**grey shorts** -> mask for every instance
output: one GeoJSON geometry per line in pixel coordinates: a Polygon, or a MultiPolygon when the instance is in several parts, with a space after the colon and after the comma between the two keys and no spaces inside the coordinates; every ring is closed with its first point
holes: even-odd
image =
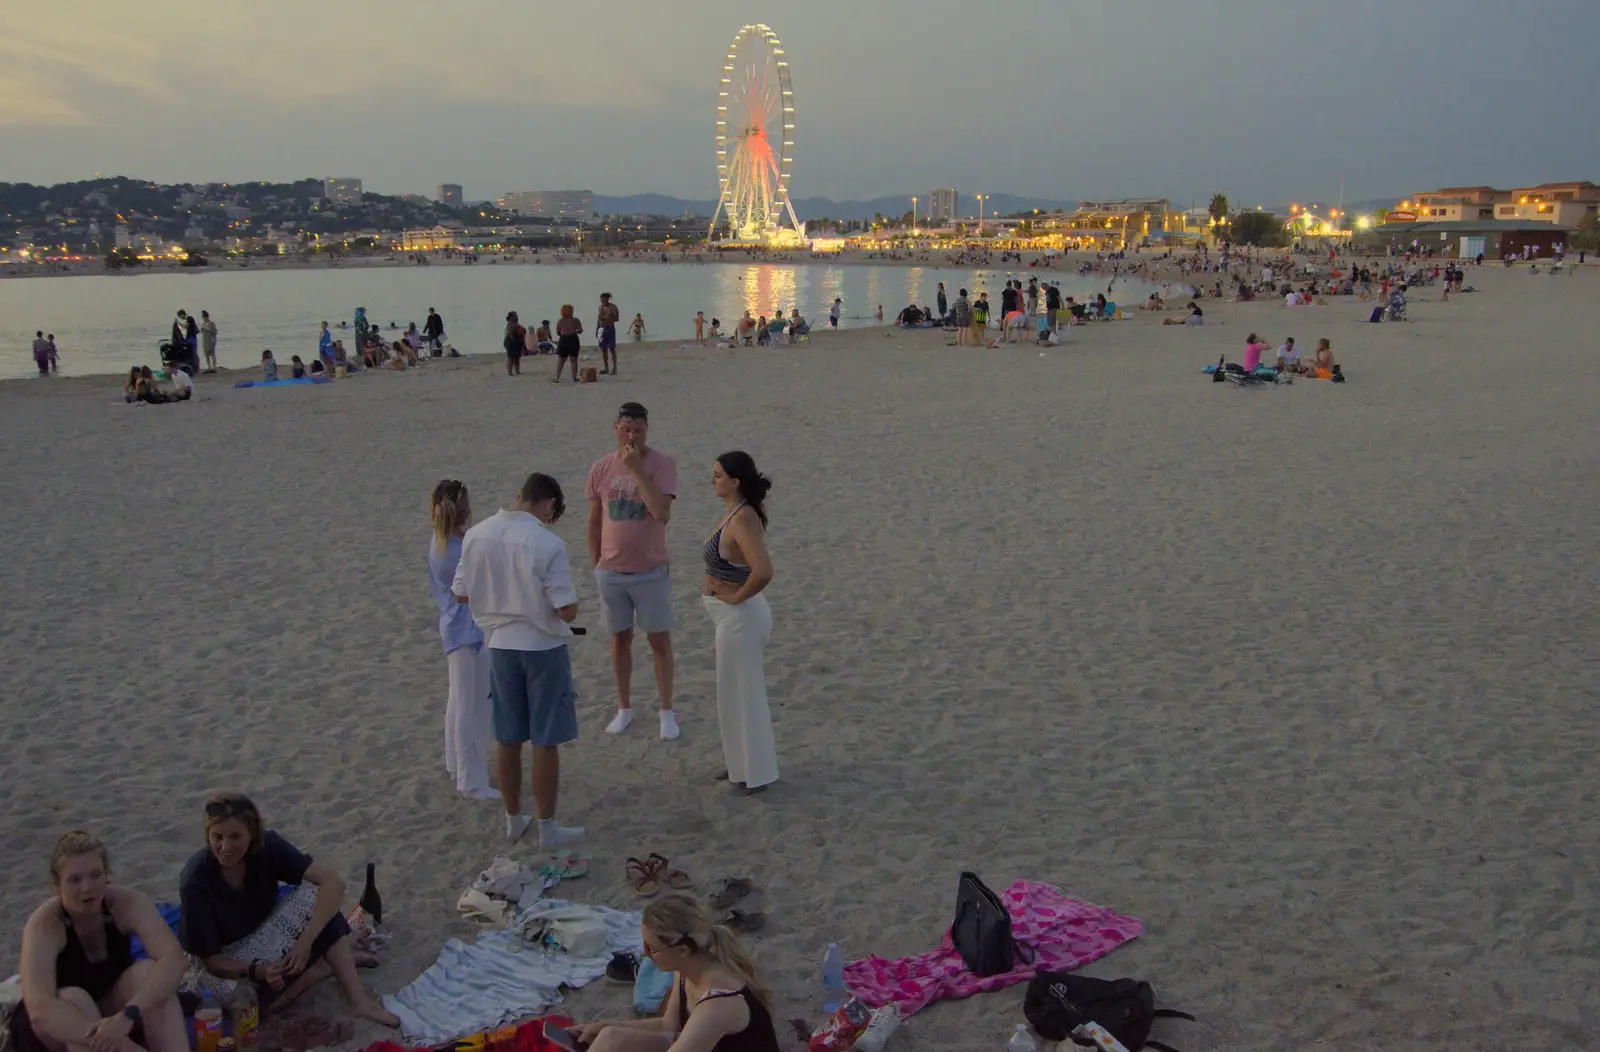
{"type": "Polygon", "coordinates": [[[637,627],[648,633],[665,632],[675,628],[669,565],[637,573],[627,573],[596,568],[595,574],[607,631],[613,635],[637,627]]]}
{"type": "Polygon", "coordinates": [[[536,746],[557,746],[577,740],[578,732],[575,708],[575,695],[568,647],[561,646],[547,650],[528,651],[491,648],[491,695],[493,730],[496,741],[505,744],[528,742],[536,746]]]}

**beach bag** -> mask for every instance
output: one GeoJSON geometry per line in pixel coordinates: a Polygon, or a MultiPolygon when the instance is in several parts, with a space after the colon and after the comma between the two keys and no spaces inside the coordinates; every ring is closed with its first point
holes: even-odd
{"type": "Polygon", "coordinates": [[[509,930],[513,953],[526,947],[561,953],[574,957],[596,957],[604,954],[608,947],[610,935],[603,915],[593,907],[578,905],[567,905],[548,909],[542,912],[526,914],[513,923],[509,930]]]}
{"type": "Polygon", "coordinates": [[[1013,936],[1010,916],[998,897],[979,877],[970,872],[962,872],[959,879],[955,915],[950,931],[951,942],[969,970],[981,978],[1012,971],[1021,955],[1013,936]]]}
{"type": "Polygon", "coordinates": [[[1167,1052],[1177,1052],[1162,1042],[1149,1040],[1148,1035],[1156,1018],[1178,1018],[1192,1021],[1194,1017],[1186,1013],[1155,1007],[1153,990],[1149,983],[1129,978],[1107,980],[1058,972],[1038,972],[1031,981],[1024,997],[1024,1016],[1040,1036],[1051,1041],[1073,1040],[1075,1044],[1088,1045],[1092,1043],[1073,1038],[1073,1031],[1082,1024],[1093,1021],[1109,1032],[1131,1052],[1147,1047],[1167,1052]]]}

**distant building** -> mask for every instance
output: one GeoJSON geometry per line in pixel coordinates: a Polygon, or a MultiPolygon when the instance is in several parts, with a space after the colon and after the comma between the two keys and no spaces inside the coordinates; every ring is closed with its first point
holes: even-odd
{"type": "Polygon", "coordinates": [[[185,191],[180,196],[180,206],[186,208],[193,208],[198,206],[205,201],[205,194],[195,191],[185,191]]]}
{"type": "Polygon", "coordinates": [[[126,224],[120,223],[116,227],[114,233],[114,247],[119,250],[127,249],[132,246],[132,240],[130,231],[126,224]]]}
{"type": "Polygon", "coordinates": [[[1500,259],[1515,255],[1548,256],[1568,242],[1571,230],[1547,221],[1510,218],[1498,219],[1409,223],[1385,223],[1357,233],[1356,245],[1367,253],[1392,249],[1401,252],[1416,248],[1430,248],[1446,258],[1472,259],[1481,253],[1488,259],[1500,259]]]}
{"type": "Polygon", "coordinates": [[[323,182],[323,196],[330,201],[341,204],[359,204],[362,198],[362,179],[344,177],[346,178],[325,178],[323,182]]]}
{"type": "Polygon", "coordinates": [[[464,206],[464,198],[462,184],[443,183],[437,186],[436,200],[447,207],[460,208],[464,206]]]}
{"type": "Polygon", "coordinates": [[[524,215],[576,220],[586,220],[591,216],[593,208],[593,193],[587,190],[571,191],[527,191],[506,193],[497,200],[501,208],[524,215]]]}
{"type": "Polygon", "coordinates": [[[929,222],[953,222],[958,216],[958,191],[953,188],[942,188],[931,191],[929,197],[930,204],[928,216],[929,222]]]}
{"type": "Polygon", "coordinates": [[[1575,229],[1584,217],[1600,212],[1600,188],[1593,181],[1556,182],[1509,190],[1499,190],[1488,186],[1454,187],[1419,193],[1389,213],[1388,222],[1461,222],[1491,220],[1526,220],[1575,229]]]}

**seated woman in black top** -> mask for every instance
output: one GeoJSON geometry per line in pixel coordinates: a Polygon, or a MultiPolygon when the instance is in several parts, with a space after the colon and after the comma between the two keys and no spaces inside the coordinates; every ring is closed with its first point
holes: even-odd
{"type": "Polygon", "coordinates": [[[72,831],[59,838],[49,864],[55,896],[32,912],[23,930],[20,969],[23,1001],[10,1020],[15,1052],[139,1052],[142,1044],[152,1052],[188,1052],[185,1022],[176,994],[186,967],[185,956],[151,901],[135,890],[111,884],[108,856],[102,843],[85,831],[72,831]],[[138,935],[150,959],[132,960],[132,935],[138,935]]]}
{"type": "Polygon", "coordinates": [[[238,793],[222,793],[208,799],[203,812],[207,846],[189,859],[180,878],[181,914],[179,937],[184,949],[198,957],[210,973],[224,979],[249,979],[255,985],[262,1007],[288,1004],[331,972],[338,980],[355,1014],[394,1027],[400,1021],[366,993],[356,972],[357,962],[351,946],[349,926],[341,912],[346,882],[327,866],[316,862],[271,830],[264,830],[259,811],[250,799],[238,793]],[[317,892],[309,921],[282,955],[272,959],[242,960],[229,954],[230,947],[256,932],[272,915],[279,899],[279,882],[293,885],[312,884],[317,892]]]}
{"type": "Polygon", "coordinates": [[[676,973],[676,981],[662,1017],[646,1020],[591,1024],[574,1028],[574,1035],[592,1052],[778,1052],[780,1048],[768,1006],[769,992],[759,984],[754,963],[733,932],[714,921],[703,902],[689,895],[669,894],[652,903],[643,913],[642,934],[644,954],[662,971],[676,973]]]}

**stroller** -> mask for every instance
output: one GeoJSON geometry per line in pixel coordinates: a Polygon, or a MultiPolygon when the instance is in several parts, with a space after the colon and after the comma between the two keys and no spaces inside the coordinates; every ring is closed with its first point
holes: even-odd
{"type": "Polygon", "coordinates": [[[1390,296],[1387,309],[1386,320],[1392,322],[1406,320],[1406,302],[1404,296],[1397,291],[1390,296]]]}
{"type": "Polygon", "coordinates": [[[159,343],[159,355],[162,366],[169,371],[174,368],[180,369],[192,378],[200,371],[197,357],[189,348],[187,342],[177,344],[169,340],[159,343]]]}

